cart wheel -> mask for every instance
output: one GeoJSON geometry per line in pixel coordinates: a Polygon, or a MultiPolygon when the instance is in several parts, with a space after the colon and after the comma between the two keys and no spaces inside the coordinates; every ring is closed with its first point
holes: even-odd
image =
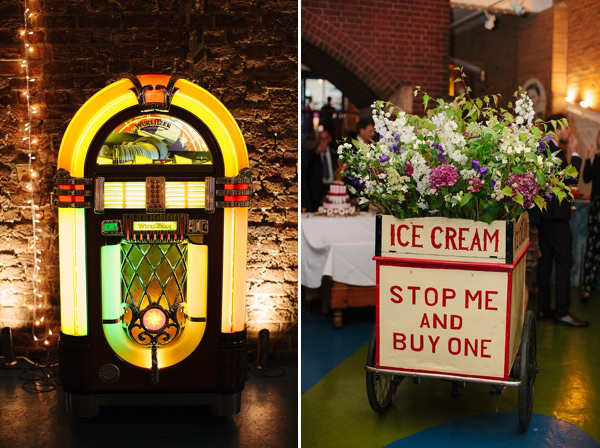
{"type": "Polygon", "coordinates": [[[536,357],[536,332],[535,321],[531,310],[526,313],[522,334],[520,350],[519,366],[518,371],[521,384],[518,389],[518,411],[520,427],[524,431],[528,429],[530,422],[532,413],[534,394],[534,385],[537,372],[536,357]]]}
{"type": "MultiPolygon", "coordinates": [[[[398,385],[404,377],[377,373],[366,371],[366,386],[369,403],[372,409],[376,412],[380,414],[384,413],[391,405],[398,385]]],[[[376,367],[375,355],[376,357],[376,330],[374,329],[369,346],[367,360],[367,366],[372,367],[376,367]]]]}

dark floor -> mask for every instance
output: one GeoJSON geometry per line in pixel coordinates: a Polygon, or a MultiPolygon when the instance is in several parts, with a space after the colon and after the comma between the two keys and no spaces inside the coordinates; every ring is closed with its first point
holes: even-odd
{"type": "MultiPolygon", "coordinates": [[[[60,390],[44,393],[31,393],[23,389],[23,380],[19,379],[20,370],[9,370],[0,368],[0,447],[64,448],[75,447],[124,447],[162,448],[179,447],[288,447],[297,446],[298,434],[298,368],[273,366],[264,374],[275,375],[285,372],[283,376],[271,378],[250,374],[242,395],[242,408],[240,414],[227,418],[213,417],[207,409],[195,407],[102,407],[99,415],[91,419],[78,421],[66,413],[64,392],[60,390]]],[[[20,361],[19,366],[30,367],[24,361],[20,361]]]]}

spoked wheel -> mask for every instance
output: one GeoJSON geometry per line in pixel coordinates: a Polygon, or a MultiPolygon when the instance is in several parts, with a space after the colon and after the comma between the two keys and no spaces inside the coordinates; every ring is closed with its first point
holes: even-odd
{"type": "MultiPolygon", "coordinates": [[[[391,405],[398,385],[404,377],[377,373],[366,371],[366,386],[369,403],[372,409],[376,412],[380,414],[384,413],[391,405]]],[[[376,367],[376,330],[374,329],[369,346],[367,360],[367,366],[372,367],[376,367]]]]}
{"type": "Polygon", "coordinates": [[[536,375],[539,372],[536,364],[536,332],[535,321],[531,310],[526,313],[523,329],[520,348],[520,357],[514,362],[519,362],[518,373],[521,384],[518,389],[518,411],[520,427],[524,431],[528,429],[530,423],[532,412],[534,396],[534,387],[536,375]]]}

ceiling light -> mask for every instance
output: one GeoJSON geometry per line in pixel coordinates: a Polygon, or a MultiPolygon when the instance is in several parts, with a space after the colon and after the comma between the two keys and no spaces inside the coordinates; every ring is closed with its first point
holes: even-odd
{"type": "Polygon", "coordinates": [[[525,10],[525,6],[520,3],[522,2],[518,1],[514,1],[510,3],[511,8],[512,7],[516,14],[520,16],[524,14],[525,10]]]}

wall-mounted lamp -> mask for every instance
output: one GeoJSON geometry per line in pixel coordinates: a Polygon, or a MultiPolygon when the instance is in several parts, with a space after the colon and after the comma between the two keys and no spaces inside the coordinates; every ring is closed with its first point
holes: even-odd
{"type": "Polygon", "coordinates": [[[568,103],[573,103],[574,99],[574,96],[571,94],[568,95],[570,96],[565,97],[565,101],[568,103]]]}
{"type": "Polygon", "coordinates": [[[486,10],[484,10],[487,20],[485,21],[484,26],[486,29],[491,30],[493,29],[495,25],[496,17],[492,14],[491,14],[486,10]]]}
{"type": "Polygon", "coordinates": [[[588,108],[590,105],[590,103],[586,100],[580,102],[580,106],[584,108],[588,108]]]}

